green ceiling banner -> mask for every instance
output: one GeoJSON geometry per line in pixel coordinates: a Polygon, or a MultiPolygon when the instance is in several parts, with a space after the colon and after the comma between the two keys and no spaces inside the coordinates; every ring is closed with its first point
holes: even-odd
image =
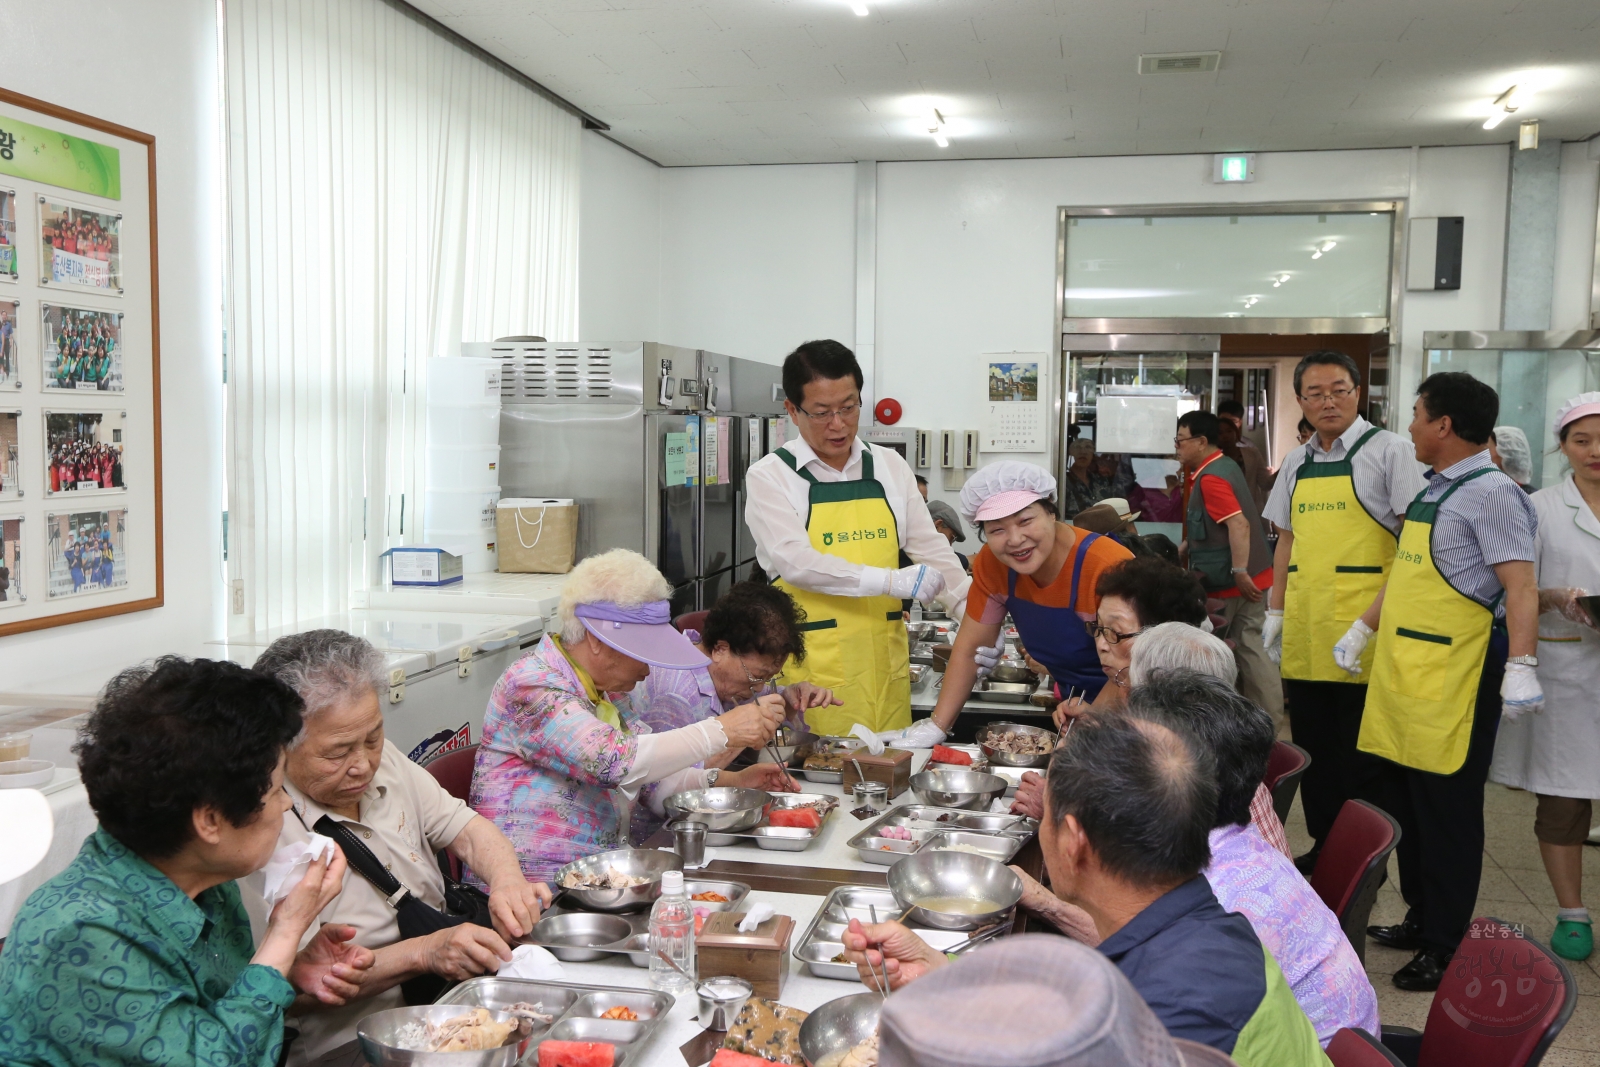
{"type": "Polygon", "coordinates": [[[0,173],[114,200],[120,200],[120,151],[114,147],[16,120],[0,113],[0,173]]]}

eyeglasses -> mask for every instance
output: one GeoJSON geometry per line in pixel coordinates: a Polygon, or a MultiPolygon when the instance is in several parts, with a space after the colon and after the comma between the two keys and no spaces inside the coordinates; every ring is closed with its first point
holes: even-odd
{"type": "Polygon", "coordinates": [[[1324,404],[1328,401],[1342,402],[1356,393],[1354,389],[1336,389],[1328,393],[1310,392],[1301,395],[1301,399],[1312,404],[1324,404]]]}
{"type": "Polygon", "coordinates": [[[855,418],[861,410],[861,404],[853,403],[832,411],[810,412],[796,406],[796,410],[807,417],[812,422],[819,425],[828,423],[837,417],[843,421],[848,422],[855,418]]]}
{"type": "Polygon", "coordinates": [[[751,672],[741,658],[738,662],[742,672],[746,675],[747,680],[753,690],[760,690],[769,684],[781,673],[782,669],[759,675],[751,672]]]}
{"type": "Polygon", "coordinates": [[[1109,645],[1116,645],[1126,640],[1131,640],[1144,632],[1144,628],[1130,633],[1122,633],[1101,625],[1096,621],[1085,621],[1084,626],[1092,640],[1103,636],[1109,645]]]}
{"type": "Polygon", "coordinates": [[[1175,447],[1180,445],[1185,442],[1196,439],[1193,435],[1180,437],[1176,435],[1173,439],[1173,443],[1175,447]]]}

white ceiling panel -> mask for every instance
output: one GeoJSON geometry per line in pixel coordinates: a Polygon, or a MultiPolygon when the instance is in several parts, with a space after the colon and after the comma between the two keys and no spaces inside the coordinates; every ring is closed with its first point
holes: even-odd
{"type": "Polygon", "coordinates": [[[848,0],[409,0],[414,6],[611,126],[610,136],[665,165],[694,165],[1316,149],[1503,142],[1515,139],[1519,119],[1538,118],[1544,138],[1582,139],[1600,132],[1600,2],[1581,0],[867,0],[868,17],[853,16],[848,0]],[[1139,54],[1222,50],[1222,67],[1211,74],[1138,75],[1139,54]],[[1537,86],[1518,114],[1492,132],[1480,128],[1492,99],[1514,83],[1537,86]],[[940,150],[915,120],[931,101],[947,117],[950,146],[940,150]]]}

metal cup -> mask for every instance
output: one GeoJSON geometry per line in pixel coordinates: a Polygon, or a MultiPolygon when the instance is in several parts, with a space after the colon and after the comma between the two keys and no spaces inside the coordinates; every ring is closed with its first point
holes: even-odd
{"type": "Polygon", "coordinates": [[[705,1029],[715,1031],[727,1031],[749,998],[753,995],[753,986],[749,981],[736,977],[726,976],[707,979],[697,987],[698,1008],[697,1017],[699,1024],[705,1029]]]}
{"type": "Polygon", "coordinates": [[[681,819],[667,825],[674,838],[674,850],[686,868],[698,866],[704,862],[707,830],[707,824],[689,819],[681,819]]]}
{"type": "Polygon", "coordinates": [[[874,781],[859,781],[853,785],[853,796],[857,806],[864,806],[875,812],[881,812],[887,810],[888,804],[888,788],[885,783],[874,781]]]}

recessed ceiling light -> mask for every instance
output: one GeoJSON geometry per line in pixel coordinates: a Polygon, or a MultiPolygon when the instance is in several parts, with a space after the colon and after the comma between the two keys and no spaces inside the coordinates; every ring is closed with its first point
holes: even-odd
{"type": "Polygon", "coordinates": [[[850,6],[854,14],[859,17],[865,17],[870,13],[865,3],[860,0],[851,0],[850,6]]]}

